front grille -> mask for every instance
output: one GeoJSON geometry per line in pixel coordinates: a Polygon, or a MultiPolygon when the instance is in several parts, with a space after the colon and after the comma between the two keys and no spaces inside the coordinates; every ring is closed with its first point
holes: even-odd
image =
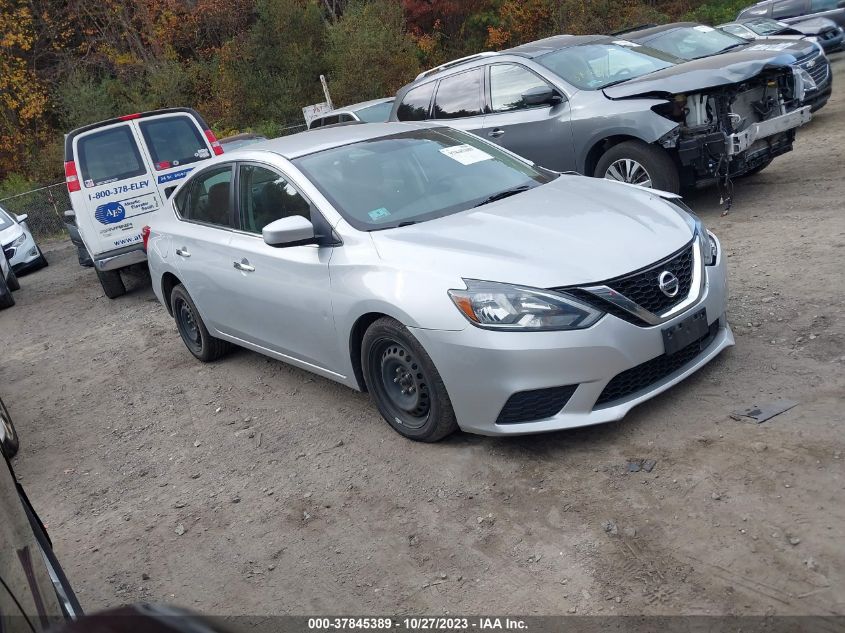
{"type": "Polygon", "coordinates": [[[557,387],[519,392],[511,395],[501,411],[496,422],[498,424],[509,424],[530,422],[550,417],[558,413],[566,404],[579,385],[568,385],[557,387]]]}
{"type": "Polygon", "coordinates": [[[629,275],[605,282],[604,284],[656,315],[661,315],[688,297],[691,287],[694,261],[693,252],[693,244],[689,244],[678,252],[644,270],[629,275]],[[679,292],[673,297],[668,297],[660,289],[658,285],[658,277],[664,271],[669,271],[677,277],[679,282],[679,292]]]}
{"type": "Polygon", "coordinates": [[[628,397],[663,379],[678,370],[691,361],[707,348],[713,341],[718,331],[719,324],[718,320],[710,324],[708,333],[700,339],[679,350],[675,354],[669,355],[663,354],[617,375],[608,383],[596,402],[596,408],[628,397]]]}
{"type": "Polygon", "coordinates": [[[16,252],[16,249],[12,247],[3,247],[3,251],[5,255],[7,260],[11,260],[14,256],[16,252]]]}
{"type": "Polygon", "coordinates": [[[816,52],[798,60],[798,65],[807,71],[819,87],[827,81],[829,69],[829,63],[821,52],[816,52]]]}

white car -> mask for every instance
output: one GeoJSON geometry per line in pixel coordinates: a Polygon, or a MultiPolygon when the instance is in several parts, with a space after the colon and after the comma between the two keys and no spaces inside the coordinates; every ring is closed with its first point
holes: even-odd
{"type": "Polygon", "coordinates": [[[170,208],[143,231],[154,292],[175,319],[178,330],[189,351],[202,361],[218,359],[233,342],[360,390],[368,390],[385,420],[398,432],[414,440],[436,441],[456,429],[491,435],[536,433],[618,420],[636,405],[680,382],[735,342],[726,319],[726,264],[717,240],[683,204],[679,196],[621,183],[547,171],[476,136],[433,124],[374,123],[321,129],[253,145],[200,166],[172,196],[170,208]]]}
{"type": "Polygon", "coordinates": [[[16,274],[42,268],[49,264],[37,244],[26,222],[28,216],[25,214],[18,216],[0,208],[0,244],[8,261],[16,274]]]}
{"type": "Polygon", "coordinates": [[[7,308],[13,306],[15,302],[12,292],[21,288],[16,276],[10,264],[4,255],[0,254],[0,309],[7,308]]]}

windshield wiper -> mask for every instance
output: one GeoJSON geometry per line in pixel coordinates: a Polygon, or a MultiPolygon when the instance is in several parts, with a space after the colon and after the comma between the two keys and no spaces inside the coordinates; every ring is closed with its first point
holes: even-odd
{"type": "Polygon", "coordinates": [[[490,196],[473,206],[477,207],[512,196],[530,189],[529,185],[523,185],[499,192],[490,196]]]}
{"type": "Polygon", "coordinates": [[[748,44],[747,42],[739,42],[732,44],[720,50],[719,52],[722,53],[735,48],[737,47],[744,46],[748,44]]]}

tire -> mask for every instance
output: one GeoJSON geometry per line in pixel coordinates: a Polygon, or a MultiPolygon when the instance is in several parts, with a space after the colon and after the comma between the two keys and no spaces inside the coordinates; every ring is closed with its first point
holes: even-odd
{"type": "Polygon", "coordinates": [[[210,362],[218,359],[231,349],[231,344],[226,341],[211,336],[204,323],[195,304],[182,284],[179,284],[173,288],[171,295],[171,309],[180,335],[188,350],[198,359],[204,362],[210,362]]]}
{"type": "Polygon", "coordinates": [[[595,177],[617,180],[639,184],[660,190],[676,193],[680,192],[680,185],[678,169],[669,154],[660,147],[635,140],[630,140],[615,145],[602,155],[598,162],[594,173],[595,177]],[[620,168],[619,161],[632,161],[636,163],[643,169],[651,184],[644,184],[643,178],[639,177],[639,171],[632,169],[626,174],[624,168],[620,168]],[[608,174],[612,166],[616,166],[616,171],[611,173],[616,173],[621,177],[612,177],[608,174]]]}
{"type": "Polygon", "coordinates": [[[739,178],[745,178],[753,176],[759,173],[769,166],[772,163],[773,159],[769,159],[769,160],[740,175],[739,178]]]}
{"type": "Polygon", "coordinates": [[[126,293],[126,289],[120,274],[119,270],[106,271],[95,270],[106,296],[110,299],[118,298],[126,293]]]}
{"type": "Polygon", "coordinates": [[[1,398],[0,401],[0,449],[6,457],[10,459],[16,455],[19,449],[19,439],[11,418],[1,398]]]}
{"type": "Polygon", "coordinates": [[[39,257],[36,264],[35,269],[40,269],[49,266],[49,263],[40,248],[36,246],[38,253],[39,257]]]}
{"type": "Polygon", "coordinates": [[[11,291],[15,291],[20,290],[20,283],[14,271],[10,267],[9,276],[7,282],[8,287],[11,291]]]}
{"type": "Polygon", "coordinates": [[[398,433],[412,440],[424,442],[436,442],[454,432],[458,427],[454,411],[443,381],[432,361],[415,337],[400,322],[388,317],[383,317],[372,324],[364,334],[361,350],[363,375],[371,397],[382,416],[398,433]]]}
{"type": "Polygon", "coordinates": [[[12,290],[7,283],[6,279],[0,273],[0,309],[15,306],[15,300],[12,294],[12,290]]]}

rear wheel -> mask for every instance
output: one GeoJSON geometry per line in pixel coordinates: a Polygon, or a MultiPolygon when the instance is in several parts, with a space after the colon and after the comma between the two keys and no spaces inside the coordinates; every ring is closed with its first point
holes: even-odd
{"type": "Polygon", "coordinates": [[[444,384],[431,359],[413,335],[400,323],[392,318],[384,317],[373,323],[366,332],[362,344],[362,366],[367,387],[379,411],[387,422],[399,433],[413,441],[435,442],[454,432],[458,427],[453,409],[444,384]]]}
{"type": "Polygon", "coordinates": [[[7,281],[0,272],[0,309],[10,307],[15,305],[15,300],[12,294],[12,290],[7,283],[7,281]]]}
{"type": "Polygon", "coordinates": [[[7,458],[11,458],[19,451],[19,439],[9,414],[1,398],[0,400],[0,448],[7,458]]]}
{"type": "Polygon", "coordinates": [[[118,270],[108,271],[104,271],[96,270],[96,272],[105,294],[109,299],[114,299],[125,294],[126,290],[125,286],[118,270]]]}
{"type": "Polygon", "coordinates": [[[204,362],[208,362],[216,360],[225,354],[231,347],[229,343],[210,335],[194,303],[183,285],[179,283],[171,292],[171,309],[181,337],[189,351],[198,359],[204,362]]]}
{"type": "Polygon", "coordinates": [[[15,291],[20,290],[20,283],[16,276],[16,275],[12,269],[10,269],[9,274],[7,281],[8,286],[11,291],[15,291]]]}
{"type": "Polygon", "coordinates": [[[613,146],[599,159],[594,173],[595,177],[604,178],[675,193],[679,193],[680,187],[678,169],[666,151],[659,147],[647,144],[641,141],[632,140],[623,142],[613,146]]]}

